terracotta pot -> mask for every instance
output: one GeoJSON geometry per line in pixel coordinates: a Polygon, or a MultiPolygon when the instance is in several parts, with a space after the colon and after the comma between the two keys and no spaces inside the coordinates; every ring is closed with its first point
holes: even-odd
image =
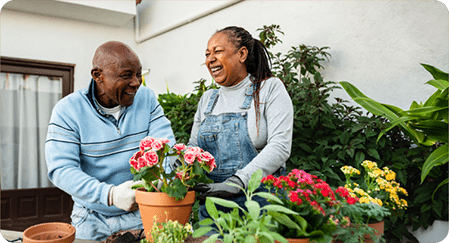
{"type": "Polygon", "coordinates": [[[164,222],[168,220],[177,221],[181,224],[186,224],[190,217],[192,207],[195,201],[195,191],[189,191],[183,200],[176,201],[174,198],[170,197],[165,193],[155,192],[147,192],[144,188],[140,188],[136,190],[136,202],[138,203],[143,225],[147,239],[150,239],[150,234],[153,224],[154,216],[158,217],[157,218],[156,222],[164,222]]]}
{"type": "MultiPolygon", "coordinates": [[[[298,239],[287,238],[287,241],[290,243],[309,243],[309,239],[306,238],[298,239]]],[[[280,243],[279,241],[275,240],[275,243],[280,243]]]]}
{"type": "Polygon", "coordinates": [[[23,233],[23,242],[30,243],[72,243],[75,239],[75,231],[76,233],[75,227],[69,224],[65,223],[55,222],[50,223],[44,223],[32,226],[26,229],[23,233]]]}
{"type": "MultiPolygon", "coordinates": [[[[382,236],[384,233],[384,221],[380,221],[380,222],[373,223],[369,223],[368,226],[375,229],[378,232],[374,233],[378,236],[382,236]]],[[[371,243],[373,242],[370,236],[369,235],[365,235],[365,242],[367,243],[371,243]]]]}
{"type": "MultiPolygon", "coordinates": [[[[375,229],[378,232],[374,233],[378,236],[382,236],[384,233],[384,221],[380,221],[380,222],[373,223],[369,223],[368,226],[375,229]]],[[[365,240],[364,242],[372,243],[373,242],[370,236],[371,235],[366,235],[364,236],[365,240]]],[[[338,241],[333,240],[332,243],[343,243],[343,242],[338,240],[338,241]]]]}

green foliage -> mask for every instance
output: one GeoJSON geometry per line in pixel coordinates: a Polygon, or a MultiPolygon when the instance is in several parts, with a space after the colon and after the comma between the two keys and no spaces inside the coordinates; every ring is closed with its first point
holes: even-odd
{"type": "MultiPolygon", "coordinates": [[[[296,215],[299,214],[279,205],[267,205],[261,208],[258,202],[252,200],[253,196],[258,196],[266,198],[273,198],[274,196],[268,193],[254,193],[259,186],[262,178],[262,172],[259,168],[251,177],[247,190],[243,190],[247,199],[245,203],[247,210],[241,207],[236,203],[232,201],[213,197],[208,197],[205,204],[208,212],[211,218],[205,219],[199,223],[203,226],[193,232],[193,237],[197,238],[213,230],[216,232],[202,243],[215,242],[221,235],[223,243],[236,243],[244,242],[253,243],[257,242],[264,243],[278,241],[283,242],[287,242],[286,238],[272,230],[275,226],[271,221],[273,215],[291,214],[296,215]],[[225,213],[217,210],[215,204],[234,209],[229,213],[225,213]],[[243,213],[243,216],[239,215],[239,211],[243,213]],[[210,227],[215,224],[216,228],[210,227]]],[[[295,227],[295,225],[288,222],[284,222],[291,227],[295,227]]]]}
{"type": "Polygon", "coordinates": [[[377,204],[371,203],[356,203],[351,205],[350,204],[346,204],[340,209],[339,220],[342,220],[342,217],[348,217],[350,224],[339,224],[336,231],[333,232],[335,236],[334,241],[340,241],[346,243],[354,243],[365,242],[365,235],[370,235],[371,239],[375,242],[385,242],[384,238],[375,234],[376,230],[368,226],[369,219],[377,219],[374,221],[378,222],[391,215],[387,209],[377,204]],[[368,214],[368,219],[363,216],[368,214]]]}
{"type": "Polygon", "coordinates": [[[439,147],[429,156],[422,169],[421,183],[433,167],[444,164],[448,162],[448,91],[449,84],[448,79],[448,74],[432,66],[426,64],[422,64],[424,68],[430,72],[435,79],[426,82],[438,89],[424,102],[420,104],[415,101],[412,102],[409,110],[404,111],[397,107],[390,105],[382,104],[367,97],[353,85],[347,82],[341,82],[341,84],[352,98],[363,107],[374,114],[386,117],[391,123],[389,127],[382,131],[379,135],[379,139],[389,130],[394,127],[398,126],[419,145],[428,146],[438,145],[439,147]]]}
{"type": "MultiPolygon", "coordinates": [[[[153,227],[151,231],[151,237],[153,241],[151,242],[170,243],[183,243],[188,236],[192,234],[192,228],[190,224],[183,225],[175,221],[169,220],[165,222],[156,222],[156,216],[153,222],[153,227]]],[[[151,243],[147,240],[142,238],[141,243],[151,243]]]]}
{"type": "Polygon", "coordinates": [[[194,116],[196,112],[198,104],[203,93],[210,89],[215,89],[219,87],[213,82],[207,87],[205,79],[201,79],[195,82],[198,86],[195,86],[194,93],[182,95],[172,93],[167,90],[167,93],[158,95],[158,100],[164,110],[166,116],[171,122],[171,126],[178,143],[183,143],[187,144],[189,140],[191,131],[193,124],[194,120],[194,116]]]}

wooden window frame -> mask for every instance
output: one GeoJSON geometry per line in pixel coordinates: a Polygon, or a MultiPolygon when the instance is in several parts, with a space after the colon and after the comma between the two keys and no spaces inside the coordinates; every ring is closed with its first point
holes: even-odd
{"type": "Polygon", "coordinates": [[[62,77],[62,98],[74,91],[74,72],[75,64],[62,63],[36,60],[7,57],[1,56],[0,61],[0,71],[6,73],[11,73],[26,74],[43,76],[56,77],[62,77]]]}

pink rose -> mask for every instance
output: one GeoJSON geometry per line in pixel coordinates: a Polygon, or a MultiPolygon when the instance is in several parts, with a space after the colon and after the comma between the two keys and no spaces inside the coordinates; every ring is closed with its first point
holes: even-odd
{"type": "Polygon", "coordinates": [[[192,152],[187,152],[184,154],[184,158],[187,163],[191,165],[192,164],[193,164],[196,158],[196,155],[192,152]]]}
{"type": "Polygon", "coordinates": [[[139,170],[140,169],[138,165],[138,161],[136,160],[130,160],[130,164],[134,169],[139,170]]]}
{"type": "Polygon", "coordinates": [[[166,144],[170,142],[170,140],[166,138],[158,139],[162,142],[161,143],[165,145],[166,144]]]}
{"type": "Polygon", "coordinates": [[[146,164],[146,165],[151,167],[158,163],[158,157],[157,153],[153,150],[150,150],[146,152],[143,157],[145,158],[146,164]]]}
{"type": "Polygon", "coordinates": [[[200,154],[200,156],[201,160],[209,162],[208,161],[215,159],[214,158],[209,152],[208,152],[204,152],[200,154]]]}
{"type": "Polygon", "coordinates": [[[140,145],[140,150],[144,151],[151,148],[152,144],[154,140],[154,138],[150,137],[145,137],[145,138],[141,140],[140,145]]]}
{"type": "Polygon", "coordinates": [[[190,147],[186,149],[186,153],[187,153],[191,152],[192,153],[196,156],[200,156],[198,155],[204,151],[201,148],[197,147],[190,147]]]}
{"type": "Polygon", "coordinates": [[[178,151],[182,151],[186,149],[186,145],[182,144],[175,144],[173,147],[174,149],[178,151]]]}
{"type": "Polygon", "coordinates": [[[153,141],[151,145],[152,148],[157,151],[161,149],[164,145],[161,141],[162,140],[157,140],[157,139],[153,141]]]}
{"type": "Polygon", "coordinates": [[[183,171],[179,171],[181,172],[176,172],[176,178],[178,178],[182,180],[183,176],[184,178],[185,172],[183,171]]]}
{"type": "Polygon", "coordinates": [[[146,162],[144,157],[140,157],[138,160],[137,168],[138,167],[140,169],[146,166],[146,162]]]}

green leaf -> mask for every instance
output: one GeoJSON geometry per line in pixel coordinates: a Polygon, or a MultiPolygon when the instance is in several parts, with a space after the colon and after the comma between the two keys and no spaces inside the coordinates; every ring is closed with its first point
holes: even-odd
{"type": "Polygon", "coordinates": [[[281,235],[279,233],[270,231],[271,232],[268,232],[274,239],[280,242],[284,243],[288,243],[288,241],[281,235]]]}
{"type": "Polygon", "coordinates": [[[206,203],[208,198],[211,202],[212,202],[219,205],[230,208],[239,208],[239,205],[233,201],[214,197],[207,197],[206,201],[206,203]]]}
{"type": "Polygon", "coordinates": [[[449,87],[449,82],[447,80],[437,79],[433,79],[435,80],[430,80],[426,83],[433,86],[439,90],[443,90],[449,87]]]}
{"type": "Polygon", "coordinates": [[[299,215],[298,214],[298,212],[296,212],[283,206],[270,204],[268,205],[264,205],[266,206],[262,207],[262,210],[266,210],[270,212],[281,212],[287,214],[299,215]]]}
{"type": "Polygon", "coordinates": [[[422,66],[429,72],[430,72],[434,79],[439,79],[448,81],[448,73],[446,73],[433,66],[426,64],[421,63],[422,66]]]}
{"type": "Polygon", "coordinates": [[[259,169],[257,171],[253,173],[248,184],[248,192],[253,193],[260,185],[262,178],[262,171],[263,170],[259,169]]]}
{"type": "Polygon", "coordinates": [[[214,224],[214,220],[213,222],[212,218],[206,218],[204,219],[198,223],[202,226],[206,225],[210,225],[214,224]]]}
{"type": "Polygon", "coordinates": [[[448,183],[449,182],[449,178],[447,178],[439,184],[436,188],[432,194],[432,200],[434,200],[434,196],[437,190],[442,186],[448,183]]]}
{"type": "Polygon", "coordinates": [[[205,203],[206,209],[210,216],[214,219],[218,218],[218,212],[213,201],[213,198],[211,197],[207,197],[205,203]]]}
{"type": "Polygon", "coordinates": [[[298,230],[302,230],[299,225],[292,220],[286,215],[281,213],[275,212],[269,212],[269,216],[270,214],[273,218],[273,219],[282,224],[290,228],[292,228],[298,230]]]}
{"type": "Polygon", "coordinates": [[[367,153],[371,156],[379,160],[380,160],[380,158],[379,154],[376,149],[371,148],[367,150],[367,153]]]}
{"type": "Polygon", "coordinates": [[[280,201],[280,198],[270,193],[266,192],[258,192],[253,194],[255,196],[259,196],[268,200],[282,205],[283,203],[281,199],[280,201]]]}
{"type": "Polygon", "coordinates": [[[192,237],[197,238],[204,235],[214,229],[211,227],[201,227],[197,229],[193,232],[192,237]]]}
{"type": "Polygon", "coordinates": [[[444,164],[448,162],[448,144],[444,144],[438,148],[433,152],[428,157],[423,165],[421,175],[421,183],[425,181],[424,180],[433,167],[444,164]]]}
{"type": "Polygon", "coordinates": [[[244,243],[255,243],[256,241],[255,237],[252,235],[247,235],[245,238],[244,243]]]}
{"type": "Polygon", "coordinates": [[[257,219],[259,217],[260,213],[260,204],[255,201],[246,201],[245,204],[252,219],[257,219]]]}

